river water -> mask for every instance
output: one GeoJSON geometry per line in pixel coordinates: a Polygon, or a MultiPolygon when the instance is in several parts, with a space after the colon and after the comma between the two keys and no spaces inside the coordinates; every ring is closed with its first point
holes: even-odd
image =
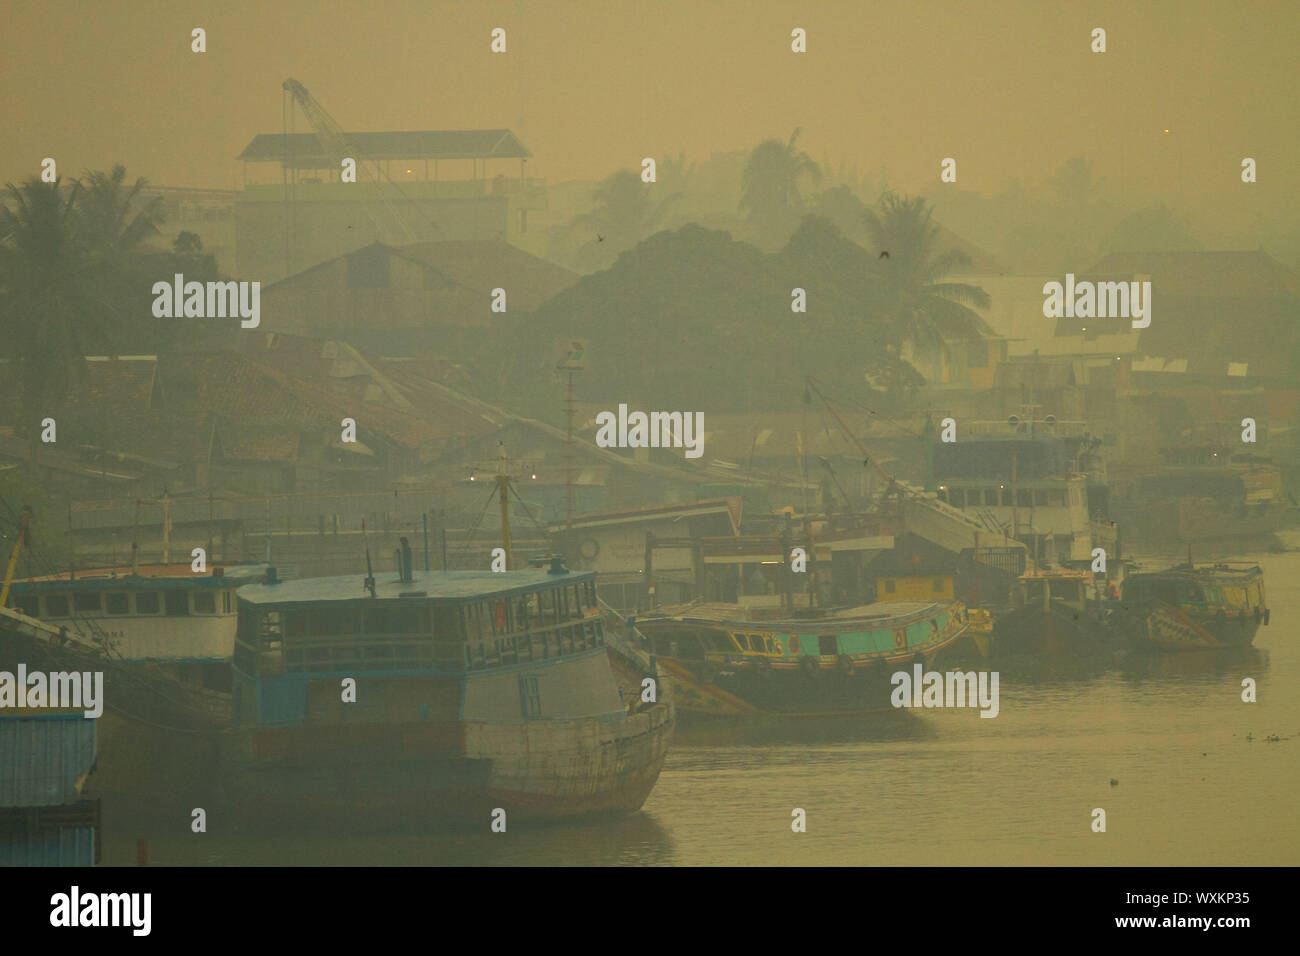
{"type": "MultiPolygon", "coordinates": [[[[210,818],[206,834],[190,834],[187,820],[147,827],[152,865],[717,865],[1294,865],[1300,862],[1300,699],[1300,553],[1251,556],[1264,566],[1272,622],[1255,636],[1255,652],[1228,658],[1172,658],[1091,679],[1035,683],[1003,674],[998,717],[980,719],[978,709],[905,711],[845,723],[681,731],[643,811],[615,822],[580,825],[476,833],[363,836],[325,833],[249,833],[210,818]],[[1244,677],[1257,680],[1257,703],[1241,702],[1244,677]],[[1106,833],[1092,832],[1093,809],[1106,811],[1106,833]],[[793,809],[806,813],[806,832],[792,832],[793,809]]],[[[122,827],[104,819],[103,863],[134,865],[140,824],[122,827]]]]}

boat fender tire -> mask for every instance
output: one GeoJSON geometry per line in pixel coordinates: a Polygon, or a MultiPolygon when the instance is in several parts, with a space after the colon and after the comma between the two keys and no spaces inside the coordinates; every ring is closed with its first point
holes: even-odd
{"type": "Polygon", "coordinates": [[[839,656],[837,663],[839,670],[847,676],[852,676],[855,672],[855,662],[848,654],[843,654],[839,656]]]}

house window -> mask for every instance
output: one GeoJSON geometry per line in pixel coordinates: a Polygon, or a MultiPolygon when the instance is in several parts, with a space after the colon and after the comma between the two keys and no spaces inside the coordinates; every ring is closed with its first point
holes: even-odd
{"type": "Polygon", "coordinates": [[[539,681],[538,677],[520,676],[520,690],[522,714],[526,718],[540,717],[542,712],[539,688],[539,681]]]}
{"type": "Polygon", "coordinates": [[[106,601],[107,613],[111,615],[124,615],[130,613],[129,598],[128,594],[124,593],[110,593],[106,595],[106,601]]]}

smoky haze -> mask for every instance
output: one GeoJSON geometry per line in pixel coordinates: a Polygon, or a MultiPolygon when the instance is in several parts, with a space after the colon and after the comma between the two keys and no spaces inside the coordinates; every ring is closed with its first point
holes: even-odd
{"type": "Polygon", "coordinates": [[[1290,4],[1185,2],[1087,4],[817,3],[794,8],[783,2],[614,4],[575,0],[558,4],[406,2],[319,4],[288,0],[278,4],[141,2],[120,6],[33,2],[8,3],[1,51],[9,93],[0,179],[17,182],[32,174],[43,156],[56,156],[69,175],[119,162],[156,185],[238,188],[238,154],[256,133],[281,129],[280,81],[287,75],[304,81],[346,129],[428,129],[511,128],[534,153],[527,172],[550,181],[596,180],[649,156],[684,154],[695,161],[803,127],[803,146],[814,159],[886,172],[890,185],[913,192],[933,183],[942,156],[959,159],[959,189],[994,196],[1012,182],[1042,184],[1066,157],[1082,154],[1116,197],[1122,188],[1176,200],[1181,148],[1182,192],[1194,221],[1243,228],[1258,214],[1295,205],[1295,184],[1282,178],[1297,150],[1294,8],[1290,4]],[[1262,164],[1258,189],[1242,191],[1236,169],[1245,154],[1262,164]],[[489,31],[497,25],[508,30],[509,55],[487,57],[489,31]],[[808,31],[808,56],[790,57],[789,34],[795,25],[808,31]],[[208,53],[191,54],[188,33],[197,25],[208,30],[208,53]],[[1099,25],[1108,31],[1108,53],[1089,52],[1088,32],[1099,25]]]}

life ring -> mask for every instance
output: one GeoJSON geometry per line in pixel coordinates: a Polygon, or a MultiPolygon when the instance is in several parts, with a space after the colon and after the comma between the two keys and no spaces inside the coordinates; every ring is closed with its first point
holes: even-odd
{"type": "Polygon", "coordinates": [[[846,654],[841,654],[837,661],[839,670],[847,676],[852,676],[855,672],[855,663],[852,657],[846,654]]]}
{"type": "Polygon", "coordinates": [[[594,560],[600,554],[600,543],[594,538],[589,537],[583,541],[578,550],[580,557],[589,562],[594,560]]]}

